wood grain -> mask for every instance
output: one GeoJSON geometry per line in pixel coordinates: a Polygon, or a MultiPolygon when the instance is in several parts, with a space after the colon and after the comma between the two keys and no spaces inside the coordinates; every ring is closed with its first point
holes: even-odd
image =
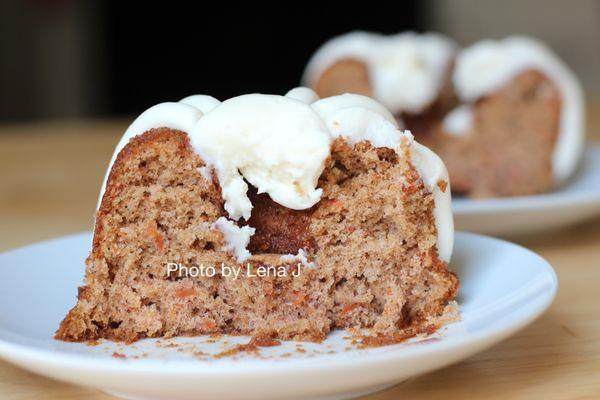
{"type": "MultiPolygon", "coordinates": [[[[456,365],[409,380],[391,389],[368,397],[373,400],[405,398],[409,399],[456,399],[475,398],[498,399],[568,399],[600,398],[600,218],[578,226],[533,237],[518,238],[517,242],[539,253],[554,266],[558,274],[560,287],[557,299],[548,312],[530,326],[505,342],[456,365]]],[[[124,120],[104,120],[100,121],[69,121],[0,126],[0,251],[57,236],[91,229],[92,217],[104,172],[112,151],[128,122],[124,120]]],[[[0,360],[0,399],[107,399],[112,398],[92,389],[82,388],[50,380],[30,373],[0,360]]],[[[589,132],[600,132],[600,99],[592,99],[589,111],[589,132]]],[[[594,133],[591,138],[600,139],[600,135],[594,133]]]]}

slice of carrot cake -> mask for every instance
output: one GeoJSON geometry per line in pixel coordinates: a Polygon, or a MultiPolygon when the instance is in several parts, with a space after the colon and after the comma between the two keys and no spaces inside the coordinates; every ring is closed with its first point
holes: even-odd
{"type": "Polygon", "coordinates": [[[334,328],[365,328],[371,343],[389,343],[435,329],[457,313],[454,301],[459,286],[456,276],[447,269],[454,243],[449,182],[445,166],[434,153],[415,141],[410,133],[399,129],[393,115],[377,102],[361,95],[343,95],[320,99],[308,88],[296,88],[284,96],[249,94],[220,102],[209,96],[191,96],[179,102],[158,104],[141,114],[126,131],[115,152],[100,196],[91,253],[86,262],[85,286],[79,288],[78,301],[60,325],[55,338],[76,342],[102,338],[131,342],[142,338],[221,333],[320,341],[334,328]]]}

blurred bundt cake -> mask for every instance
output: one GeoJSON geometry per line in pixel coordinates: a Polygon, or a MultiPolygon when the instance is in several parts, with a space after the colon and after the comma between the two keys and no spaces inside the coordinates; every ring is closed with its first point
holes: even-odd
{"type": "Polygon", "coordinates": [[[364,32],[353,32],[330,40],[315,53],[308,65],[304,77],[305,84],[312,87],[323,97],[349,92],[372,96],[390,109],[402,125],[413,133],[417,139],[437,153],[448,167],[454,193],[475,197],[512,196],[546,192],[565,182],[573,173],[580,159],[584,136],[582,91],[576,78],[566,65],[543,44],[530,38],[512,37],[499,41],[485,40],[461,50],[450,40],[438,34],[404,33],[388,36],[364,32]]]}

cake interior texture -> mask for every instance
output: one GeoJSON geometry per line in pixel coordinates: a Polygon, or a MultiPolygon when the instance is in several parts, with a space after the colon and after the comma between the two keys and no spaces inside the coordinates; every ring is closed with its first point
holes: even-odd
{"type": "MultiPolygon", "coordinates": [[[[452,63],[437,98],[433,103],[417,114],[399,113],[397,119],[415,135],[416,139],[437,153],[448,167],[453,193],[478,198],[501,196],[513,196],[542,193],[551,190],[555,185],[552,169],[553,156],[560,128],[562,101],[560,92],[554,83],[541,71],[531,68],[522,71],[508,83],[494,92],[480,98],[472,105],[474,120],[471,128],[463,135],[452,134],[444,127],[443,118],[460,104],[451,82],[452,63]]],[[[373,92],[367,65],[362,61],[354,59],[344,59],[336,62],[326,69],[315,83],[315,90],[321,96],[332,96],[347,92],[371,96],[373,92]]]]}
{"type": "Polygon", "coordinates": [[[167,263],[180,263],[185,266],[238,265],[234,254],[227,250],[224,235],[212,225],[219,217],[226,217],[218,179],[199,172],[205,163],[191,148],[187,133],[159,127],[136,137],[120,152],[108,178],[106,190],[97,213],[92,251],[86,262],[85,286],[80,288],[77,303],[60,325],[55,338],[70,341],[82,341],[102,338],[130,342],[143,338],[221,333],[269,336],[273,338],[320,341],[334,328],[368,328],[372,344],[394,342],[415,334],[433,330],[446,318],[456,312],[453,302],[459,287],[457,278],[437,256],[434,200],[411,163],[408,144],[403,144],[404,157],[390,148],[376,148],[366,141],[352,145],[341,138],[335,140],[318,185],[323,191],[321,200],[310,209],[297,211],[283,207],[251,188],[250,195],[254,208],[248,224],[256,229],[248,247],[253,255],[242,266],[255,270],[261,266],[283,267],[290,271],[298,269],[298,261],[281,255],[296,254],[303,248],[309,261],[301,265],[299,275],[256,277],[243,274],[236,279],[220,276],[181,276],[167,273],[167,263]]]}

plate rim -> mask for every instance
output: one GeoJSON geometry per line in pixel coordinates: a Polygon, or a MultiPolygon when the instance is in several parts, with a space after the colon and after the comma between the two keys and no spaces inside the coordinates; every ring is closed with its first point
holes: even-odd
{"type": "MultiPolygon", "coordinates": [[[[328,355],[318,355],[310,358],[264,359],[241,359],[232,361],[231,359],[209,360],[171,360],[157,359],[123,360],[97,356],[83,353],[70,353],[17,343],[0,338],[0,357],[22,366],[31,363],[60,366],[64,368],[93,370],[98,373],[142,373],[157,376],[196,376],[200,374],[207,376],[216,376],[226,373],[251,373],[269,371],[271,375],[287,374],[291,371],[300,372],[326,371],[332,369],[345,370],[401,361],[406,362],[422,357],[459,351],[474,354],[510,336],[531,323],[547,310],[555,299],[558,288],[558,278],[552,266],[541,256],[523,246],[504,240],[484,235],[457,231],[456,235],[466,242],[471,238],[487,240],[522,251],[538,259],[537,268],[549,278],[550,290],[536,295],[535,308],[508,326],[500,324],[468,335],[446,337],[439,341],[429,343],[425,346],[406,346],[402,347],[386,346],[390,351],[368,352],[357,352],[360,356],[360,361],[355,358],[345,359],[328,355]]],[[[45,246],[53,242],[73,240],[77,238],[91,235],[90,231],[58,237],[19,247],[0,253],[1,257],[13,252],[24,251],[31,247],[45,246]]],[[[439,363],[441,367],[457,360],[450,360],[447,364],[439,363]]]]}

